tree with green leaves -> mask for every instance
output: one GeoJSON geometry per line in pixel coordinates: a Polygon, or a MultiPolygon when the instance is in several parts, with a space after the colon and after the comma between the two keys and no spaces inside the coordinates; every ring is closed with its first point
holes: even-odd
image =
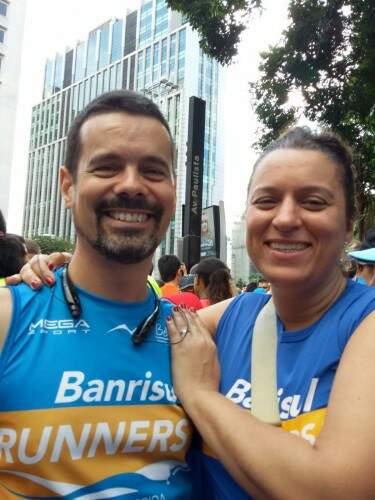
{"type": "Polygon", "coordinates": [[[241,290],[246,286],[246,282],[241,278],[239,278],[236,282],[236,287],[240,290],[241,290]]]}
{"type": "Polygon", "coordinates": [[[243,31],[246,27],[246,21],[254,8],[258,8],[261,4],[261,0],[166,0],[169,7],[180,12],[186,17],[193,28],[197,30],[200,36],[200,43],[201,47],[206,54],[214,58],[223,64],[229,64],[236,54],[240,36],[243,31]]]}
{"type": "Polygon", "coordinates": [[[55,252],[73,252],[73,245],[71,241],[56,237],[47,235],[36,235],[31,239],[37,242],[41,249],[41,253],[48,254],[55,252]]]}
{"type": "Polygon", "coordinates": [[[375,167],[375,2],[366,0],[291,0],[289,7],[290,23],[280,43],[262,54],[261,78],[251,86],[257,116],[261,124],[260,136],[256,146],[263,148],[286,128],[294,124],[301,114],[322,126],[336,131],[353,147],[358,174],[359,208],[362,217],[359,224],[359,231],[362,236],[366,227],[375,224],[374,201],[375,167]],[[290,96],[293,91],[302,93],[304,104],[300,106],[290,105],[290,96]]]}

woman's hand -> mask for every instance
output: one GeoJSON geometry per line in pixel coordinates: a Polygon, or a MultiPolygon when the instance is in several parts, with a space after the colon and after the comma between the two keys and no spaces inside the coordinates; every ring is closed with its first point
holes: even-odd
{"type": "Polygon", "coordinates": [[[19,274],[14,275],[6,279],[7,285],[13,285],[21,283],[23,281],[36,291],[38,289],[45,284],[52,287],[55,283],[55,279],[53,270],[69,262],[73,254],[66,252],[55,252],[48,255],[42,254],[34,255],[22,268],[19,274]]]}
{"type": "Polygon", "coordinates": [[[190,401],[194,401],[194,397],[199,393],[203,391],[212,391],[217,392],[220,378],[220,368],[217,356],[216,346],[209,332],[195,312],[183,307],[173,307],[173,317],[168,318],[167,325],[170,338],[172,355],[172,368],[173,384],[175,392],[187,411],[190,401]]]}

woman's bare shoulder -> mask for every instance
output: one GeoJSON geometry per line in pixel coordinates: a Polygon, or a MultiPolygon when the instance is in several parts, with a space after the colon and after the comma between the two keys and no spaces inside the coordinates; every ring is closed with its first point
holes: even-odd
{"type": "Polygon", "coordinates": [[[228,306],[233,300],[231,297],[230,299],[223,301],[205,308],[199,310],[198,313],[199,316],[202,321],[211,334],[214,335],[216,331],[218,323],[219,323],[220,319],[228,306]]]}

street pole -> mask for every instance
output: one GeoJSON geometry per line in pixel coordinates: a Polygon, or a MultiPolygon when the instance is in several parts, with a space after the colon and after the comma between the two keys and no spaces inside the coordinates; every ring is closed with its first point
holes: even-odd
{"type": "Polygon", "coordinates": [[[203,173],[204,149],[205,121],[205,101],[194,96],[189,98],[189,115],[188,132],[186,174],[186,184],[185,207],[183,231],[183,260],[189,272],[192,266],[200,261],[201,243],[202,195],[203,173]]]}

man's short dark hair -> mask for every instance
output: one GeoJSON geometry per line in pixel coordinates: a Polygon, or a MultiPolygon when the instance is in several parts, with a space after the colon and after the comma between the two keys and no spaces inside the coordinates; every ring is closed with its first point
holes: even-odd
{"type": "Polygon", "coordinates": [[[159,258],[158,267],[161,278],[165,284],[175,279],[177,271],[181,266],[181,262],[177,256],[173,255],[165,255],[159,258]]]}
{"type": "Polygon", "coordinates": [[[74,179],[76,176],[81,149],[81,145],[80,132],[83,125],[89,118],[101,114],[117,112],[154,118],[160,122],[166,129],[169,135],[171,141],[172,161],[174,157],[174,149],[173,140],[168,123],[156,104],[151,100],[141,94],[126,90],[115,90],[101,95],[89,103],[76,117],[70,127],[67,138],[65,165],[74,179]]]}

